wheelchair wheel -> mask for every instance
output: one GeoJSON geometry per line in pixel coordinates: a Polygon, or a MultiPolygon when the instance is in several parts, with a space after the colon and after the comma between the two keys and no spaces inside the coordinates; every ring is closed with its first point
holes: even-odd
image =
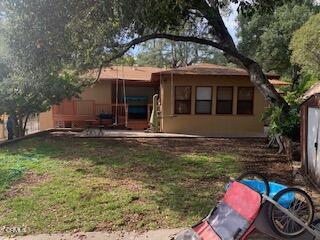
{"type": "MultiPolygon", "coordinates": [[[[277,193],[273,199],[283,207],[289,210],[291,214],[302,221],[305,225],[310,226],[313,220],[314,214],[314,210],[313,203],[310,197],[307,193],[300,189],[296,188],[287,188],[277,193]]],[[[270,225],[276,234],[277,234],[281,237],[289,239],[300,235],[306,231],[305,227],[300,225],[296,221],[273,204],[270,204],[268,215],[268,218],[270,222],[270,225]]]]}
{"type": "Polygon", "coordinates": [[[262,194],[264,194],[268,196],[270,192],[270,187],[267,179],[264,175],[253,171],[248,171],[250,172],[246,172],[239,176],[236,180],[246,185],[256,191],[262,194]],[[257,181],[257,182],[261,184],[255,184],[253,183],[257,181]]]}

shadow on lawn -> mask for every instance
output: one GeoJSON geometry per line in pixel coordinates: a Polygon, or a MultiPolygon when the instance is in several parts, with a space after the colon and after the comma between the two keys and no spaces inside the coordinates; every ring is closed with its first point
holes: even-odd
{"type": "Polygon", "coordinates": [[[4,198],[4,197],[1,193],[5,192],[10,186],[11,184],[22,177],[24,173],[24,170],[22,169],[17,168],[14,168],[10,169],[0,169],[0,200],[4,198]]]}

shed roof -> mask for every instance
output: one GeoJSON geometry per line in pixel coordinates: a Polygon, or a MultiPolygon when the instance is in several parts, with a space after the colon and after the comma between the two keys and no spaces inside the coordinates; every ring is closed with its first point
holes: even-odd
{"type": "Polygon", "coordinates": [[[318,94],[320,94],[320,82],[317,83],[313,85],[313,86],[309,88],[302,97],[302,101],[303,99],[304,101],[308,99],[312,96],[318,94]]]}

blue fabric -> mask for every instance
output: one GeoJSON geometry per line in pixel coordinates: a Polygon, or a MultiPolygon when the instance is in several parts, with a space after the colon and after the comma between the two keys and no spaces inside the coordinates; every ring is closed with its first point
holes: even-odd
{"type": "Polygon", "coordinates": [[[127,96],[126,99],[127,102],[134,101],[140,101],[145,102],[147,103],[148,101],[148,97],[146,96],[127,96]]]}
{"type": "Polygon", "coordinates": [[[134,114],[145,114],[147,113],[147,109],[146,106],[129,106],[128,112],[131,114],[131,113],[134,114]]]}
{"type": "MultiPolygon", "coordinates": [[[[239,181],[253,189],[262,194],[265,193],[265,185],[263,181],[255,180],[244,179],[244,180],[239,181]]],[[[288,193],[284,195],[278,200],[279,204],[286,208],[289,208],[295,198],[295,194],[293,193],[288,193]]],[[[277,183],[273,182],[269,182],[270,191],[269,196],[270,198],[274,198],[275,195],[282,190],[287,188],[287,186],[277,183]]]]}
{"type": "Polygon", "coordinates": [[[240,181],[242,183],[256,191],[260,193],[261,194],[262,194],[266,193],[266,189],[265,184],[263,181],[254,180],[244,179],[240,181]]]}

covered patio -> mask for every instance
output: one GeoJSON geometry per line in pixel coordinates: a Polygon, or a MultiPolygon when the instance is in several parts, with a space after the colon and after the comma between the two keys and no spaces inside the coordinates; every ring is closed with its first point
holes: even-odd
{"type": "Polygon", "coordinates": [[[64,101],[59,105],[53,106],[52,110],[54,125],[57,128],[88,128],[90,127],[110,129],[125,129],[142,130],[147,129],[152,110],[152,98],[154,94],[159,93],[159,81],[151,81],[151,74],[161,69],[157,68],[147,67],[142,68],[128,67],[115,67],[103,69],[99,81],[91,87],[87,89],[86,88],[79,98],[74,98],[64,101]]]}

